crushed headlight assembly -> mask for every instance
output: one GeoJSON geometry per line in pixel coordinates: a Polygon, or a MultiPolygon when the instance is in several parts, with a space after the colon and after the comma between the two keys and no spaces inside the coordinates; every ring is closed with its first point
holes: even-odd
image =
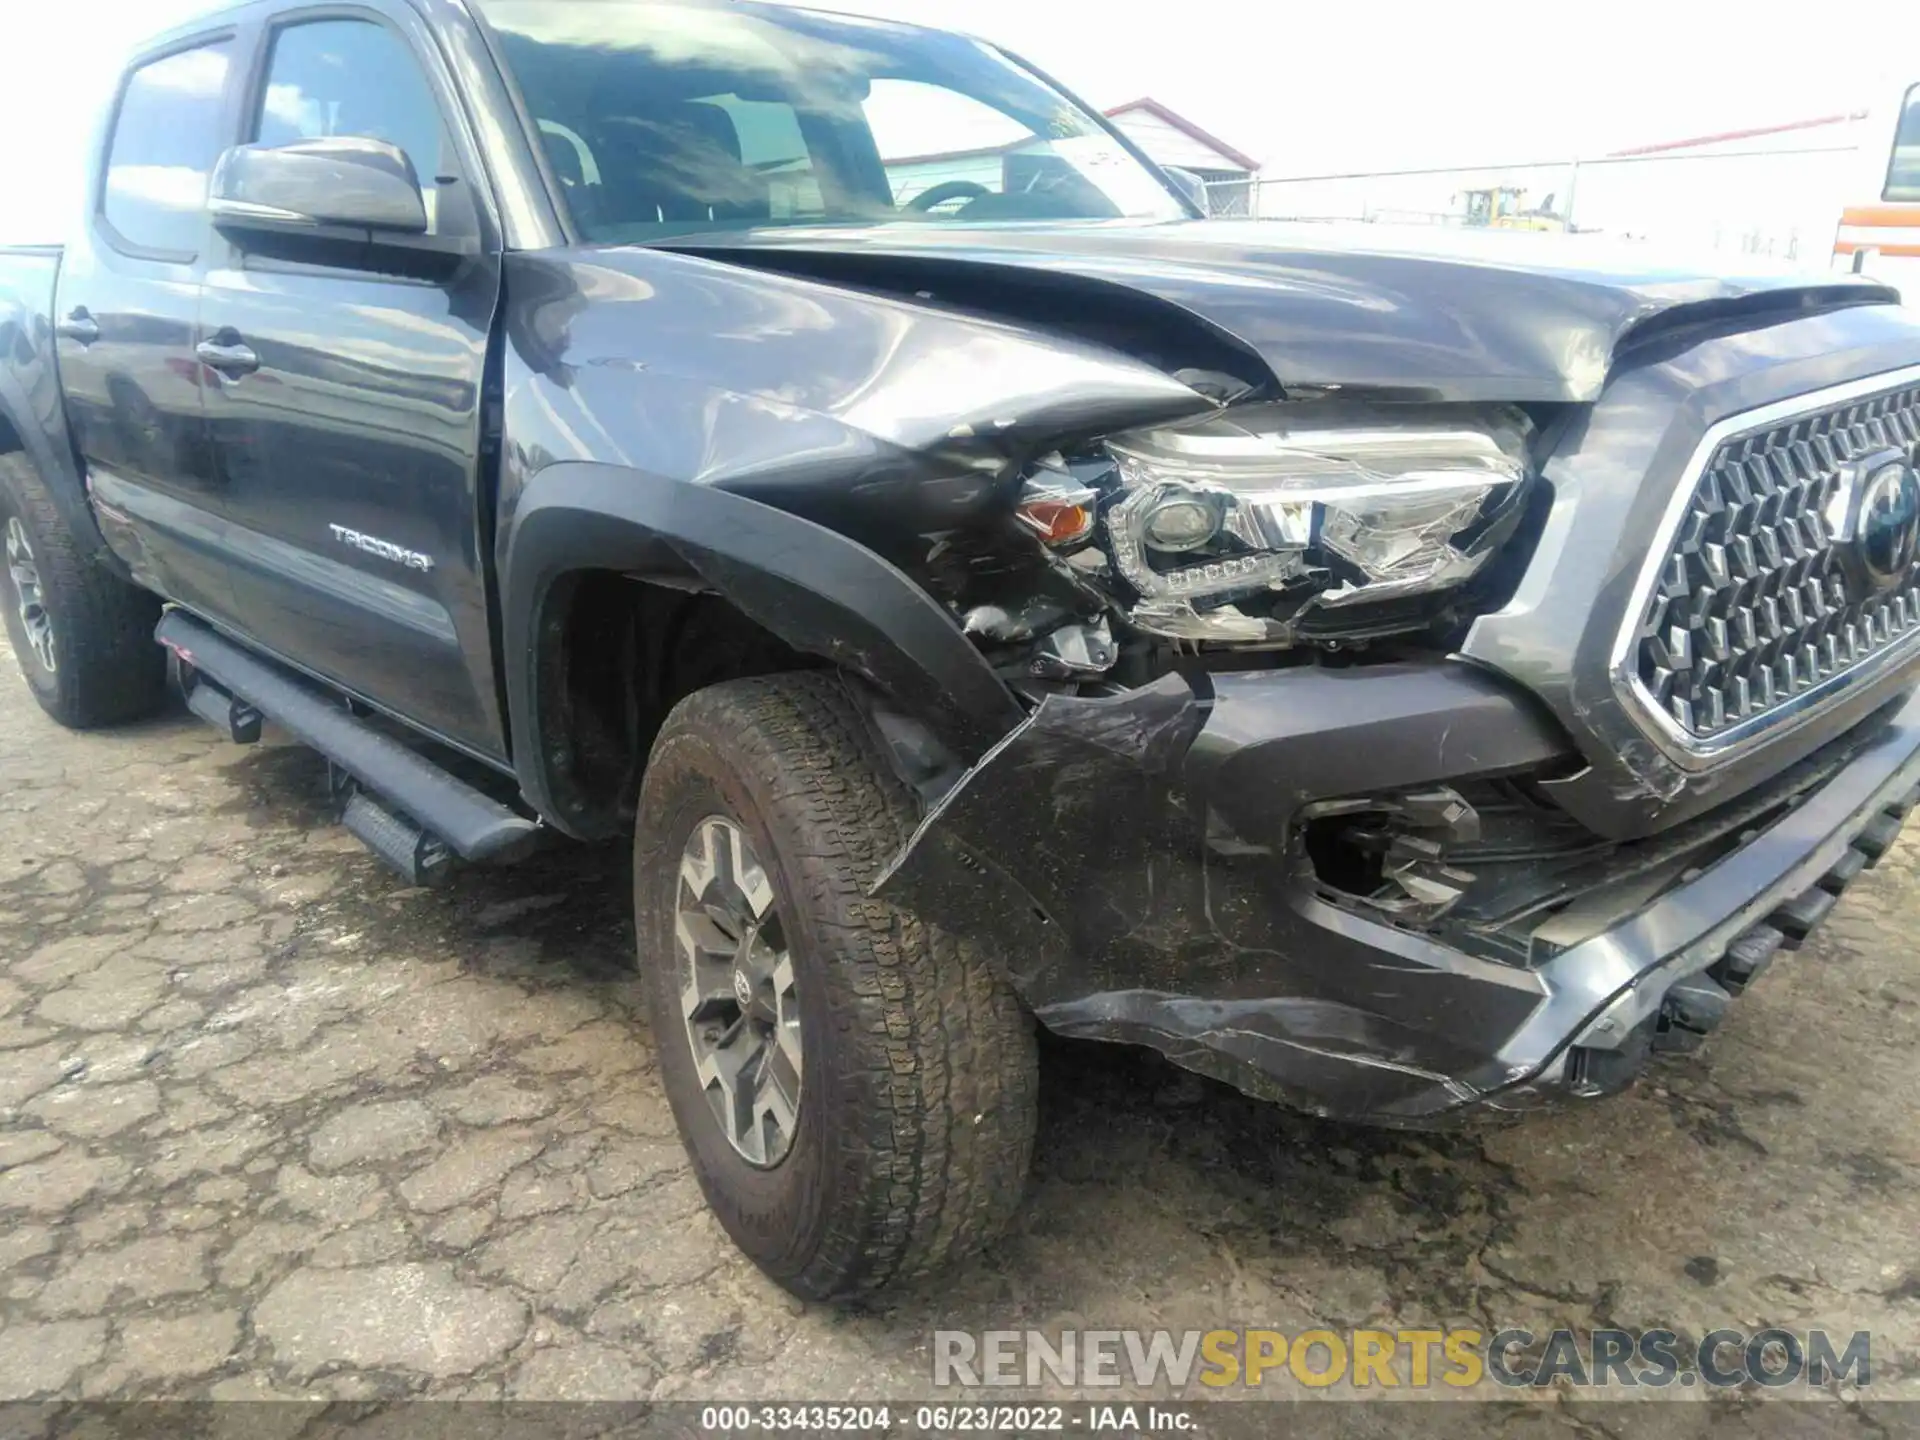
{"type": "Polygon", "coordinates": [[[1199,422],[1115,435],[1105,442],[1114,470],[1103,513],[1106,548],[1115,574],[1135,595],[1127,616],[1141,630],[1171,639],[1244,643],[1291,644],[1301,621],[1313,614],[1320,634],[1334,611],[1353,611],[1357,625],[1367,607],[1447,592],[1478,573],[1504,538],[1528,476],[1526,415],[1508,407],[1309,401],[1266,404],[1222,411],[1199,422]]]}

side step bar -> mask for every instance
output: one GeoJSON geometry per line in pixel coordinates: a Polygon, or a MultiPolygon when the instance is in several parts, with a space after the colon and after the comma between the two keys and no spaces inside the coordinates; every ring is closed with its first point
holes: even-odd
{"type": "Polygon", "coordinates": [[[443,869],[447,849],[465,860],[486,860],[532,838],[541,827],[362,721],[277,665],[251,654],[184,611],[169,608],[161,618],[154,636],[196,672],[197,681],[188,694],[189,708],[242,743],[258,738],[261,716],[273,720],[302,743],[315,750],[365,789],[349,797],[344,820],[349,830],[416,884],[443,869]]]}
{"type": "Polygon", "coordinates": [[[191,685],[186,696],[188,707],[195,714],[226,734],[237,744],[254,744],[261,738],[262,716],[258,710],[221,689],[214,683],[202,680],[191,685]]]}
{"type": "Polygon", "coordinates": [[[364,791],[356,791],[348,797],[342,816],[343,826],[412,885],[430,885],[444,877],[452,856],[441,842],[404,818],[384,809],[364,791]]]}

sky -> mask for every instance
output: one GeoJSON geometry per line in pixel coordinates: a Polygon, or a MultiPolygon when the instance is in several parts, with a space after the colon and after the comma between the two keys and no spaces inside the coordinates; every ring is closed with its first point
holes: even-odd
{"type": "MultiPolygon", "coordinates": [[[[1920,5],[1908,0],[1855,0],[1821,6],[1749,0],[1422,0],[1266,0],[1172,3],[1168,0],[829,0],[826,6],[970,31],[1014,49],[1102,108],[1149,94],[1262,162],[1269,176],[1564,159],[1637,145],[1859,109],[1920,78],[1920,5]]],[[[203,0],[0,0],[0,47],[8,79],[8,123],[0,132],[0,242],[59,239],[79,198],[93,116],[115,77],[118,54],[145,35],[211,6],[203,0]]]]}

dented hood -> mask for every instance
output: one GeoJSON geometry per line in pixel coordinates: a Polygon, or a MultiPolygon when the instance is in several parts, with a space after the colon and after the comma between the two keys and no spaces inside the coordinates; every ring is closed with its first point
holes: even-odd
{"type": "Polygon", "coordinates": [[[1842,305],[1898,302],[1898,293],[1865,278],[1767,270],[1750,257],[1715,256],[1694,268],[1660,263],[1656,254],[1590,237],[1497,231],[1213,220],[1164,223],[1098,222],[972,226],[956,221],[825,229],[795,228],[677,237],[669,247],[760,268],[795,270],[880,288],[913,288],[941,299],[944,283],[967,287],[954,303],[979,303],[982,283],[1004,277],[1011,289],[991,305],[1017,311],[1017,289],[1052,276],[1097,306],[1101,292],[1155,302],[1161,318],[1202,328],[1253,358],[1285,389],[1340,386],[1448,400],[1585,401],[1596,398],[1625,339],[1655,321],[1754,324],[1842,305]]]}

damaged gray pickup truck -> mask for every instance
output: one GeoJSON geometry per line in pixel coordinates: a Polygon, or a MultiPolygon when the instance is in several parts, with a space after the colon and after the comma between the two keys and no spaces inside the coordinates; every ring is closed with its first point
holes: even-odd
{"type": "Polygon", "coordinates": [[[102,131],[86,205],[61,248],[0,254],[0,601],[27,683],[55,719],[82,728],[150,713],[173,673],[193,710],[245,742],[268,720],[326,755],[345,824],[412,881],[525,853],[544,834],[633,841],[638,946],[662,1080],[708,1198],[743,1250],[799,1295],[843,1297],[912,1278],[986,1243],[1017,1205],[1035,1130],[1035,1029],[1153,1046],[1181,1065],[1318,1115],[1395,1125],[1593,1099],[1628,1085],[1653,1051],[1686,1049],[1888,849],[1920,786],[1920,318],[1868,280],[1648,269],[1576,239],[1206,221],[1186,186],[1033,68],[981,42],[910,27],[755,6],[577,0],[259,0],[168,35],[133,59],[102,131]]]}

